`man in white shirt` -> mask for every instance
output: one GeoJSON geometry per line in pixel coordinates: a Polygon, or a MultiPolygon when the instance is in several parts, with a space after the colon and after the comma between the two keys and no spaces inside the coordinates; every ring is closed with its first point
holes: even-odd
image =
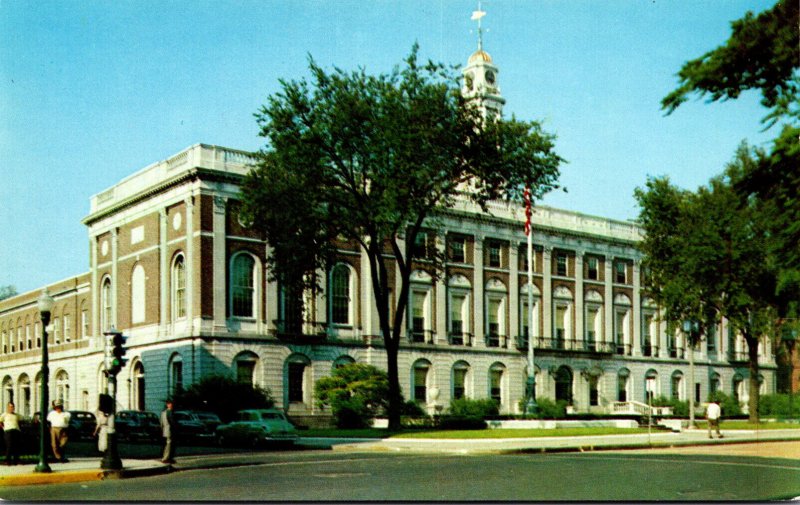
{"type": "Polygon", "coordinates": [[[719,400],[713,400],[707,407],[706,415],[708,427],[708,434],[709,438],[713,438],[712,431],[712,427],[716,429],[716,432],[719,438],[724,438],[720,431],[719,422],[721,415],[721,409],[719,404],[719,400]]]}
{"type": "Polygon", "coordinates": [[[47,415],[47,420],[50,424],[51,442],[53,453],[57,461],[64,462],[68,461],[65,455],[65,450],[68,439],[68,430],[71,414],[63,410],[63,404],[61,400],[57,400],[54,404],[54,410],[47,415]]]}
{"type": "Polygon", "coordinates": [[[7,411],[0,415],[0,425],[4,432],[4,440],[6,449],[5,460],[5,465],[15,465],[19,463],[20,456],[19,453],[19,440],[21,432],[19,426],[19,417],[15,412],[15,403],[9,402],[7,406],[7,411]]]}

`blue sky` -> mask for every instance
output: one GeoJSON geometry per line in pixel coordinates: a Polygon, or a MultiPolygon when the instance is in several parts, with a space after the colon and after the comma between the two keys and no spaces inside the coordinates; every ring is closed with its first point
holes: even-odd
{"type": "MultiPolygon", "coordinates": [[[[137,170],[199,142],[255,151],[263,144],[252,114],[279,88],[278,79],[306,78],[308,54],[324,67],[365,68],[370,74],[388,71],[403,60],[416,40],[423,58],[461,65],[476,48],[476,25],[469,19],[478,2],[465,0],[363,0],[73,1],[0,1],[0,286],[14,284],[21,293],[89,270],[88,235],[80,220],[88,214],[90,197],[137,170]]],[[[694,99],[665,118],[659,102],[677,83],[675,75],[683,63],[714,48],[730,36],[730,21],[772,6],[773,0],[484,0],[484,46],[500,69],[498,83],[507,101],[505,115],[544,121],[545,129],[557,135],[556,151],[567,160],[560,181],[569,191],[549,194],[542,204],[623,220],[639,214],[632,193],[650,175],[669,175],[676,184],[693,190],[721,171],[742,139],[764,146],[776,131],[761,132],[759,96],[751,91],[736,101],[710,104],[694,99]]]]}

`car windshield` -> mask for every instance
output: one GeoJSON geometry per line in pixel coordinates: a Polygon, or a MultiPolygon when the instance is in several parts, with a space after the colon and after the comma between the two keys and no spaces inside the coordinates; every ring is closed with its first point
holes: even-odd
{"type": "Polygon", "coordinates": [[[262,419],[268,420],[279,419],[277,420],[281,420],[283,419],[281,415],[277,413],[269,412],[262,412],[261,415],[262,419]]]}
{"type": "Polygon", "coordinates": [[[219,417],[215,414],[211,413],[197,413],[198,418],[205,420],[218,421],[219,417]]]}

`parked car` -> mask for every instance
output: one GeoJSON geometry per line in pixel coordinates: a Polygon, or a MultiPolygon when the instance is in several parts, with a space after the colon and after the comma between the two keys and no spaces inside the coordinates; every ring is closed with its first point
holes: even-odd
{"type": "Polygon", "coordinates": [[[92,439],[97,424],[95,415],[93,413],[86,411],[69,411],[70,415],[69,430],[70,436],[76,439],[92,439]]]}
{"type": "Polygon", "coordinates": [[[174,411],[173,416],[176,426],[175,433],[178,440],[185,442],[202,440],[203,439],[211,439],[215,436],[213,432],[209,433],[206,427],[192,411],[174,411]]]}
{"type": "MultiPolygon", "coordinates": [[[[179,426],[181,422],[181,419],[185,419],[185,416],[190,417],[192,421],[201,423],[203,427],[203,433],[198,435],[199,437],[204,439],[206,438],[213,439],[217,427],[222,424],[221,420],[215,413],[202,411],[183,410],[175,412],[177,414],[181,414],[179,421],[179,426]]],[[[193,433],[195,429],[192,427],[189,432],[193,433]]]]}
{"type": "Polygon", "coordinates": [[[236,444],[245,444],[255,447],[268,442],[274,443],[281,442],[293,444],[298,437],[296,429],[281,410],[275,409],[249,409],[238,411],[235,421],[218,426],[216,430],[216,439],[219,445],[236,444]]]}
{"type": "Polygon", "coordinates": [[[152,412],[142,411],[124,410],[116,413],[115,418],[115,430],[118,440],[135,441],[159,441],[161,438],[161,429],[158,415],[152,412]]]}

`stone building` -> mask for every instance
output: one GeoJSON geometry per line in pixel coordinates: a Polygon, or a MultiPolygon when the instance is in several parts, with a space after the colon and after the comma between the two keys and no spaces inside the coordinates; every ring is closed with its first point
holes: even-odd
{"type": "MultiPolygon", "coordinates": [[[[341,245],[339,262],[329,272],[322,292],[302,295],[305,312],[269,278],[264,264],[268,245],[238,216],[239,185],[253,159],[248,152],[198,143],[165,160],[150,165],[91,198],[89,215],[83,220],[89,239],[90,271],[46,286],[55,299],[50,332],[50,397],[63,399],[68,409],[93,411],[105,386],[104,332],[113,326],[128,335],[128,363],[118,377],[118,408],[159,411],[165,398],[209,374],[224,374],[268,388],[278,404],[297,420],[320,413],[312,400],[314,383],[344,362],[367,362],[385,368],[385,355],[372,296],[367,257],[355,246],[341,245]]],[[[534,208],[534,284],[528,284],[523,209],[493,202],[487,214],[464,201],[443,215],[444,229],[426,234],[421,247],[442,247],[448,256],[444,274],[435,280],[423,270],[414,271],[399,365],[404,397],[415,400],[431,413],[442,412],[454,397],[494,398],[504,413],[519,413],[527,377],[527,337],[529,324],[533,327],[537,397],[568,401],[577,412],[615,412],[660,396],[703,401],[716,388],[747,403],[747,344],[722,321],[695,352],[692,385],[684,335],[659,320],[657,307],[644,291],[637,244],[643,231],[634,224],[545,207],[534,208]],[[533,290],[534,316],[529,322],[527,300],[533,290]]],[[[42,330],[36,306],[39,289],[0,302],[0,389],[3,403],[14,398],[23,417],[38,410],[42,330]]],[[[497,84],[498,70],[487,53],[481,49],[472,55],[465,70],[464,92],[481,99],[489,114],[499,114],[504,103],[497,84]]],[[[768,344],[760,346],[762,393],[775,392],[775,363],[768,344]]]]}

